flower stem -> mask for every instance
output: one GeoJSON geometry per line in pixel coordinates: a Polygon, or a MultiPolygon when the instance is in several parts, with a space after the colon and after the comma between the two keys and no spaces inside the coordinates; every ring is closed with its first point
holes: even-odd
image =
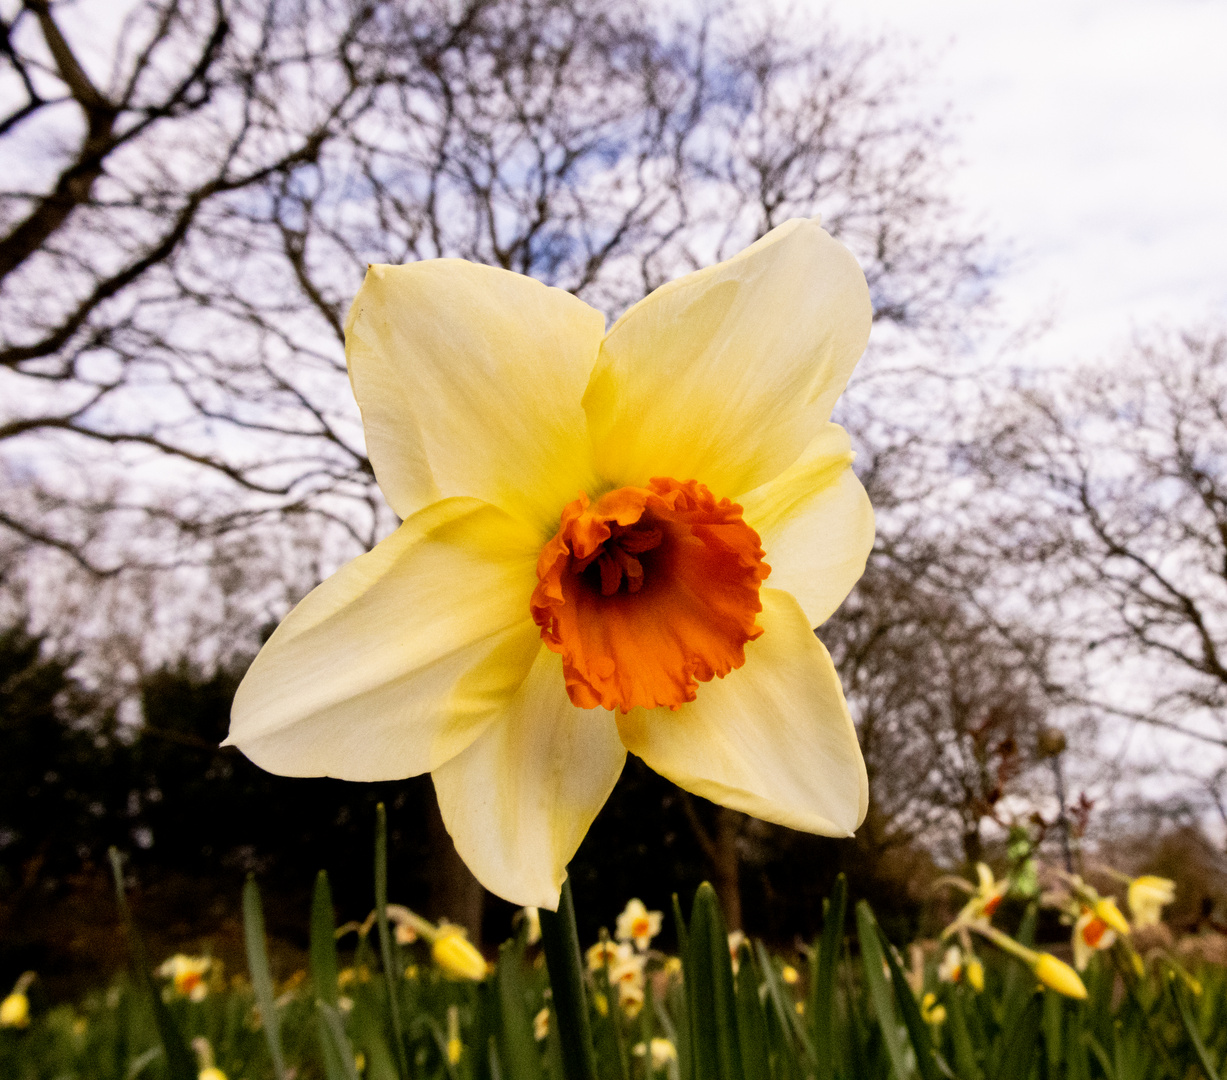
{"type": "Polygon", "coordinates": [[[580,952],[571,887],[569,879],[563,883],[557,914],[542,909],[540,913],[541,931],[552,991],[552,1004],[557,1021],[566,1080],[597,1080],[590,1022],[585,994],[580,952]]]}

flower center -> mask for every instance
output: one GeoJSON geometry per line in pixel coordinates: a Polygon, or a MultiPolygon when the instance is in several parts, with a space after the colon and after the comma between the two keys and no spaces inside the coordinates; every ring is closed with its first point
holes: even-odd
{"type": "Polygon", "coordinates": [[[758,637],[759,586],[770,572],[757,534],[743,521],[741,508],[727,499],[717,500],[703,484],[656,478],[645,488],[626,487],[607,493],[593,503],[583,494],[563,509],[558,532],[541,551],[530,609],[546,646],[562,656],[570,701],[582,708],[678,707],[696,697],[697,682],[723,676],[744,662],[744,643],[758,637]]]}
{"type": "Polygon", "coordinates": [[[1107,924],[1097,916],[1093,916],[1082,930],[1083,938],[1087,945],[1093,948],[1097,947],[1107,931],[1107,924]]]}

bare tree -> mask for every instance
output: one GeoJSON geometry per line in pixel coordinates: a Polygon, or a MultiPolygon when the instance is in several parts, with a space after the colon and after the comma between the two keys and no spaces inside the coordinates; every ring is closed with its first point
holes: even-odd
{"type": "MultiPolygon", "coordinates": [[[[850,41],[825,28],[775,25],[746,6],[687,21],[627,0],[598,5],[571,0],[139,0],[115,27],[112,4],[11,0],[4,6],[0,141],[16,166],[0,180],[0,474],[13,496],[0,500],[0,528],[15,568],[30,558],[72,560],[82,572],[152,589],[146,570],[216,572],[224,558],[289,524],[337,562],[372,544],[395,523],[376,489],[345,377],[343,317],[367,265],[452,255],[504,267],[570,290],[613,316],[670,277],[734,253],[788,217],[820,214],[866,268],[879,324],[916,340],[958,326],[982,297],[981,240],[962,225],[944,191],[941,119],[914,112],[901,56],[885,43],[850,41]]],[[[715,831],[714,862],[730,888],[738,881],[740,822],[729,818],[715,831]]],[[[284,590],[269,589],[269,615],[284,612],[284,590]]]]}
{"type": "Polygon", "coordinates": [[[0,379],[5,387],[0,450],[20,484],[40,484],[61,509],[53,518],[27,518],[5,509],[0,524],[32,546],[51,546],[102,572],[126,564],[132,552],[103,544],[95,518],[110,509],[131,515],[155,499],[191,545],[270,515],[313,514],[334,522],[358,548],[372,544],[391,524],[374,484],[345,380],[341,333],[344,312],[367,264],[456,255],[528,273],[577,293],[613,314],[671,276],[736,250],[789,215],[820,213],[863,259],[881,321],[916,330],[942,326],[979,286],[978,238],[959,229],[941,187],[939,123],[907,113],[897,62],[882,44],[846,43],[833,34],[786,36],[735,11],[695,23],[671,22],[627,0],[598,8],[572,0],[468,0],[463,4],[277,0],[143,0],[119,27],[97,32],[109,5],[67,7],[29,0],[6,17],[0,90],[10,107],[0,137],[18,161],[0,197],[0,379]],[[96,495],[102,488],[118,492],[110,508],[96,495]]]}
{"type": "Polygon", "coordinates": [[[1112,364],[1017,388],[989,414],[971,455],[985,479],[992,520],[981,536],[986,552],[1014,571],[1016,586],[1037,614],[1061,636],[1075,662],[1068,666],[1067,693],[1105,716],[1141,724],[1169,736],[1155,744],[1177,754],[1193,746],[1205,807],[1227,822],[1227,619],[1227,337],[1221,330],[1200,334],[1156,334],[1138,341],[1112,364]]]}

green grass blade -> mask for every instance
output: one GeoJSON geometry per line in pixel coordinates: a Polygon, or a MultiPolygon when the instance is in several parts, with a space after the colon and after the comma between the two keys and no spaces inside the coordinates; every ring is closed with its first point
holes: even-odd
{"type": "Polygon", "coordinates": [[[323,1023],[322,1029],[329,1042],[336,1065],[339,1069],[339,1076],[345,1080],[360,1080],[356,1067],[354,1051],[346,1033],[339,1010],[318,999],[316,1005],[323,1023]]]}
{"type": "Polygon", "coordinates": [[[169,1080],[196,1080],[198,1071],[193,1054],[165,1004],[152,975],[143,943],[130,912],[123,884],[122,858],[113,846],[108,853],[111,865],[118,907],[128,940],[137,977],[150,1004],[163,1054],[165,1058],[169,1080]]]}
{"type": "Polygon", "coordinates": [[[499,1017],[497,1041],[503,1076],[508,1080],[541,1080],[543,1076],[540,1057],[534,1037],[531,1018],[528,1014],[526,991],[523,975],[523,938],[519,937],[502,944],[495,977],[499,1017]]]}
{"type": "MultiPolygon", "coordinates": [[[[922,1017],[917,1003],[891,945],[874,919],[874,924],[891,976],[891,983],[912,1047],[922,1080],[944,1080],[944,1076],[937,1063],[928,1026],[922,1017]]],[[[874,918],[866,903],[866,909],[869,919],[874,918]]]]}
{"type": "Polygon", "coordinates": [[[835,976],[843,944],[847,897],[847,878],[842,872],[836,879],[834,888],[827,904],[821,940],[817,950],[817,964],[811,963],[811,982],[809,1008],[818,1080],[832,1080],[834,1073],[835,1040],[834,1033],[835,976]]]}
{"type": "Polygon", "coordinates": [[[775,963],[761,942],[756,942],[759,965],[767,992],[767,999],[771,1006],[781,1032],[787,1036],[787,1042],[781,1049],[793,1071],[800,1074],[801,1068],[798,1051],[799,1046],[809,1062],[815,1058],[814,1046],[804,1025],[797,1013],[793,997],[786,989],[775,963]]]}
{"type": "Polygon", "coordinates": [[[759,995],[759,983],[752,954],[748,944],[743,942],[739,951],[739,969],[736,976],[736,1000],[739,1034],[745,1080],[772,1080],[770,1067],[766,1020],[759,995]]]}
{"type": "Polygon", "coordinates": [[[586,999],[572,893],[569,878],[563,883],[558,911],[554,913],[544,909],[540,911],[541,930],[552,991],[552,1004],[557,1026],[566,1080],[596,1080],[597,1076],[594,1054],[590,1019],[586,999]]]}
{"type": "Polygon", "coordinates": [[[312,898],[309,953],[310,973],[317,997],[335,1008],[339,999],[338,980],[338,964],[335,933],[335,920],[330,888],[326,872],[321,870],[317,877],[312,898]]]}
{"type": "Polygon", "coordinates": [[[261,1016],[261,1024],[269,1050],[276,1080],[284,1080],[286,1070],[280,1035],[280,1028],[271,973],[266,946],[265,928],[259,891],[253,876],[249,875],[243,889],[243,910],[246,951],[252,985],[261,1016]]]}
{"type": "Polygon", "coordinates": [[[692,1025],[692,1050],[696,1080],[744,1080],[727,930],[715,891],[706,881],[696,892],[689,928],[689,946],[684,975],[689,988],[692,1025]]]}
{"type": "Polygon", "coordinates": [[[867,903],[863,900],[857,904],[855,911],[862,961],[871,1004],[878,1023],[896,1080],[911,1080],[917,1075],[915,1057],[907,1038],[907,1033],[896,1018],[893,994],[886,978],[885,963],[879,939],[876,921],[867,903]]]}
{"type": "Polygon", "coordinates": [[[1176,1005],[1183,1028],[1193,1047],[1199,1064],[1207,1080],[1220,1080],[1219,1074],[1210,1058],[1208,1050],[1190,1010],[1182,988],[1173,979],[1170,984],[1170,989],[1176,1005]]]}
{"type": "MultiPolygon", "coordinates": [[[[982,1080],[983,1075],[968,1026],[964,1006],[964,993],[957,988],[948,999],[949,1028],[954,1050],[954,1065],[960,1080],[982,1080]]],[[[1060,1075],[1059,1072],[1050,1072],[1049,1076],[1054,1078],[1060,1075]]]]}
{"type": "Polygon", "coordinates": [[[684,918],[677,893],[672,893],[672,905],[677,937],[678,949],[678,955],[683,957],[687,954],[688,946],[688,928],[684,918]]]}
{"type": "Polygon", "coordinates": [[[375,888],[376,908],[381,957],[394,1042],[394,1055],[401,1080],[409,1080],[409,1074],[402,1023],[399,989],[404,970],[396,955],[397,951],[390,929],[387,916],[387,829],[386,808],[382,802],[376,806],[375,870],[375,888]]]}

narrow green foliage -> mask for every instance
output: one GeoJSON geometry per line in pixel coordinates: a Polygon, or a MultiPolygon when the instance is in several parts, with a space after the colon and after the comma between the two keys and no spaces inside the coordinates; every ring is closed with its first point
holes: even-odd
{"type": "Polygon", "coordinates": [[[1220,1080],[1219,1074],[1210,1058],[1207,1048],[1186,1000],[1184,988],[1178,985],[1175,977],[1169,977],[1169,991],[1174,1000],[1183,1029],[1196,1055],[1198,1065],[1207,1080],[1220,1080]]]}
{"type": "Polygon", "coordinates": [[[727,928],[714,889],[704,882],[696,893],[690,921],[688,951],[684,958],[691,1016],[692,1046],[696,1080],[744,1080],[727,928]]]}
{"type": "Polygon", "coordinates": [[[557,1022],[564,1076],[568,1080],[597,1080],[591,1029],[585,990],[572,895],[569,880],[564,881],[557,914],[542,909],[540,916],[542,938],[553,993],[552,1004],[557,1022]]]}
{"type": "Polygon", "coordinates": [[[339,997],[338,984],[338,965],[335,934],[335,924],[331,892],[326,871],[320,870],[313,890],[310,931],[310,972],[316,996],[335,1008],[339,997]]]}
{"type": "Polygon", "coordinates": [[[498,1003],[498,1056],[505,1080],[542,1080],[543,1074],[541,1061],[534,1037],[527,1002],[527,992],[524,982],[523,961],[524,947],[522,934],[501,945],[495,980],[498,1003]]]}
{"type": "Polygon", "coordinates": [[[928,1027],[921,1015],[916,1000],[895,956],[893,948],[877,924],[867,903],[863,902],[867,921],[871,921],[883,950],[884,956],[890,971],[891,981],[903,1020],[907,1030],[920,1074],[923,1080],[944,1080],[935,1058],[928,1027]]]}
{"type": "Polygon", "coordinates": [[[394,1042],[394,1053],[400,1080],[409,1080],[409,1071],[406,1057],[399,990],[403,969],[387,919],[387,818],[385,804],[379,803],[376,808],[375,870],[375,893],[377,920],[381,957],[394,1042]]]}
{"type": "Polygon", "coordinates": [[[253,876],[249,875],[243,889],[243,910],[246,951],[255,997],[260,1010],[261,1024],[267,1042],[276,1080],[284,1080],[285,1064],[280,1034],[280,1028],[270,967],[267,953],[264,921],[259,891],[253,876]]]}
{"type": "Polygon", "coordinates": [[[875,920],[867,903],[861,900],[856,906],[856,918],[864,972],[872,1006],[890,1061],[895,1080],[911,1080],[916,1074],[916,1055],[909,1043],[907,1033],[896,1017],[894,999],[886,974],[885,963],[875,920]]]}
{"type": "Polygon", "coordinates": [[[191,1050],[165,1004],[154,981],[142,940],[132,918],[127,902],[123,881],[122,858],[113,846],[108,853],[110,859],[118,906],[128,940],[134,967],[153,1013],[169,1080],[196,1080],[198,1070],[191,1050]]]}
{"type": "MultiPolygon", "coordinates": [[[[154,977],[129,912],[116,859],[116,895],[130,935],[135,976],[78,1004],[46,1007],[35,992],[29,1028],[0,1028],[0,1077],[30,1080],[191,1080],[210,1061],[236,1080],[487,1080],[1220,1080],[1227,1051],[1227,968],[1203,962],[1188,970],[1169,956],[1138,970],[1128,949],[1097,952],[1084,976],[1089,999],[1077,1002],[1039,988],[1028,965],[992,947],[984,954],[984,989],[936,980],[932,957],[909,975],[865,903],[856,905],[856,934],[845,942],[846,888],[841,881],[827,905],[823,936],[809,952],[809,986],[799,985],[785,965],[795,964],[755,941],[739,946],[735,976],[721,910],[709,885],[698,890],[688,925],[679,924],[684,972],[660,952],[643,953],[643,1009],[628,1008],[610,971],[584,972],[569,887],[557,914],[541,913],[546,956],[527,944],[526,929],[501,947],[494,975],[479,982],[450,977],[432,962],[426,938],[408,947],[405,961],[389,935],[376,947],[371,927],[381,914],[387,927],[385,842],[378,842],[376,917],[338,940],[327,876],[319,875],[311,902],[310,984],[272,982],[260,893],[251,879],[242,894],[250,982],[213,979],[190,995],[154,977]],[[534,1018],[547,1012],[549,1032],[534,1032],[534,1018]],[[937,995],[932,1006],[920,1004],[926,990],[937,995]],[[376,949],[386,956],[381,974],[376,949]]],[[[1035,923],[1030,915],[1016,937],[1029,940],[1035,923]]],[[[639,979],[634,965],[621,968],[618,978],[639,979]]]]}
{"type": "Polygon", "coordinates": [[[835,1040],[833,1030],[834,1018],[836,969],[843,942],[846,916],[847,882],[845,875],[841,873],[836,879],[833,892],[826,904],[822,936],[815,949],[816,956],[811,954],[811,984],[808,1010],[813,1037],[818,1080],[831,1080],[834,1075],[835,1040]]]}
{"type": "Polygon", "coordinates": [[[751,950],[748,943],[743,943],[739,950],[739,968],[736,978],[736,1002],[738,1027],[745,1080],[771,1080],[768,1046],[767,1023],[759,993],[760,982],[751,950]]]}

